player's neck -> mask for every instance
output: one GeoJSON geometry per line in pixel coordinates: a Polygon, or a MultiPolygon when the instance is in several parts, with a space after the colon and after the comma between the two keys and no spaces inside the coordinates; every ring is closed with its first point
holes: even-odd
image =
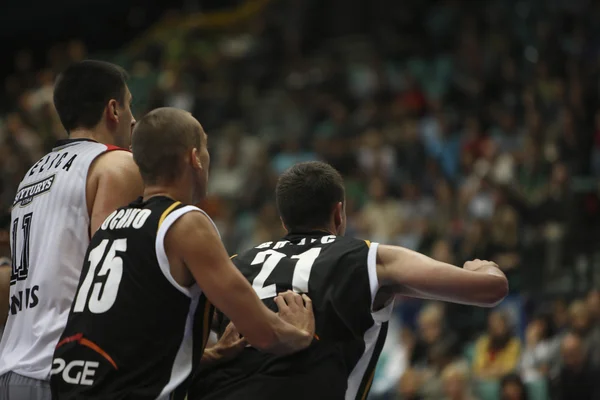
{"type": "Polygon", "coordinates": [[[288,230],[288,234],[291,234],[299,232],[304,232],[302,233],[311,232],[321,232],[337,236],[336,230],[330,227],[317,227],[313,228],[309,228],[305,229],[293,230],[292,231],[288,230]]]}
{"type": "Polygon", "coordinates": [[[160,196],[164,196],[180,202],[186,204],[192,204],[192,197],[189,192],[188,188],[183,189],[175,186],[169,185],[156,184],[154,185],[146,186],[144,190],[143,197],[144,201],[145,201],[152,197],[160,196]]]}
{"type": "Polygon", "coordinates": [[[69,139],[90,139],[103,144],[113,144],[114,140],[112,136],[107,132],[101,130],[89,129],[76,129],[71,131],[69,135],[69,139]]]}

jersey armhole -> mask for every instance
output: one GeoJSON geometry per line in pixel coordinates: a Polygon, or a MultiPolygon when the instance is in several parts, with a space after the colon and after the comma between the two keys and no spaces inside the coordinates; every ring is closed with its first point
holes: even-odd
{"type": "Polygon", "coordinates": [[[114,145],[110,144],[106,144],[106,150],[105,152],[117,151],[121,151],[132,152],[128,149],[124,148],[114,145]]]}
{"type": "Polygon", "coordinates": [[[365,241],[369,248],[367,258],[367,266],[369,281],[371,300],[370,308],[371,314],[375,322],[386,322],[390,319],[394,304],[394,300],[393,298],[382,308],[376,311],[373,310],[373,305],[380,287],[377,275],[377,252],[379,243],[365,241]]]}
{"type": "Polygon", "coordinates": [[[197,207],[193,206],[185,206],[169,213],[159,225],[158,231],[156,236],[155,245],[155,251],[158,263],[162,273],[169,282],[177,289],[188,297],[192,297],[193,295],[192,289],[182,286],[176,282],[171,273],[170,266],[164,247],[164,240],[169,229],[180,217],[189,212],[195,211],[200,212],[208,218],[220,237],[220,234],[215,224],[209,216],[204,211],[197,207]]]}

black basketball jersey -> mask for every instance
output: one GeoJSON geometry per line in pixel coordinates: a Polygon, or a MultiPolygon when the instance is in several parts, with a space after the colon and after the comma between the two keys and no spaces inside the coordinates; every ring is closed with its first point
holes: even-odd
{"type": "MultiPolygon", "coordinates": [[[[202,372],[194,378],[188,396],[189,400],[206,399],[232,400],[237,399],[329,399],[365,399],[370,388],[376,364],[385,340],[392,304],[376,312],[372,311],[373,300],[379,288],[376,272],[377,244],[317,231],[291,234],[278,241],[264,243],[232,259],[234,263],[248,280],[264,303],[274,311],[278,310],[273,299],[278,293],[291,289],[299,293],[307,293],[313,302],[318,340],[304,351],[289,356],[276,356],[248,347],[236,359],[202,372]]],[[[222,333],[228,322],[224,316],[219,328],[222,333]]]]}
{"type": "Polygon", "coordinates": [[[86,255],[76,295],[63,333],[55,351],[51,375],[52,395],[59,399],[153,399],[172,398],[176,388],[181,387],[199,364],[209,332],[213,309],[197,285],[187,288],[179,285],[172,276],[163,241],[168,230],[176,220],[187,212],[202,211],[194,206],[185,206],[166,197],[154,197],[144,202],[141,198],[128,206],[115,211],[105,220],[92,239],[86,255]]]}

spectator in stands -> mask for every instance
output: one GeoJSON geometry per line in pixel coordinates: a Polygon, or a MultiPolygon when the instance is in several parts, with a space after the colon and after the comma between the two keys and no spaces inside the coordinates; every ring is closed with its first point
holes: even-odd
{"type": "Polygon", "coordinates": [[[561,363],[562,365],[558,374],[552,381],[552,396],[553,400],[596,400],[600,398],[600,373],[597,368],[594,368],[587,358],[585,346],[581,338],[576,333],[569,333],[564,336],[561,345],[561,363]]]}
{"type": "Polygon", "coordinates": [[[538,381],[547,377],[554,354],[558,351],[559,341],[553,335],[550,318],[542,315],[533,319],[527,326],[525,336],[525,345],[521,357],[519,370],[525,382],[538,381]]]}
{"type": "Polygon", "coordinates": [[[510,374],[503,377],[500,383],[500,400],[528,400],[528,394],[527,389],[525,385],[518,374],[510,374]]]}
{"type": "Polygon", "coordinates": [[[403,374],[398,383],[397,393],[394,400],[423,400],[423,398],[419,392],[419,388],[422,382],[420,375],[414,369],[409,369],[403,374]]]}
{"type": "Polygon", "coordinates": [[[600,329],[600,289],[592,289],[588,294],[586,298],[586,303],[591,320],[592,324],[595,329],[600,329]]]}
{"type": "Polygon", "coordinates": [[[446,400],[474,400],[470,386],[470,381],[469,376],[470,372],[467,365],[463,363],[452,363],[443,370],[442,375],[445,399],[446,400]]]}
{"type": "Polygon", "coordinates": [[[361,231],[374,241],[385,243],[389,243],[394,236],[401,230],[403,220],[398,201],[389,196],[388,183],[382,178],[374,175],[369,184],[370,201],[366,204],[362,210],[361,219],[361,231]]]}
{"type": "Polygon", "coordinates": [[[520,243],[519,230],[519,222],[517,212],[511,207],[505,206],[497,210],[492,220],[491,241],[488,251],[491,259],[498,263],[505,271],[517,269],[521,262],[519,250],[520,243]]]}
{"type": "Polygon", "coordinates": [[[600,367],[600,332],[594,328],[589,311],[585,302],[581,300],[577,300],[572,303],[569,309],[571,330],[580,336],[587,351],[589,361],[596,367],[600,367]]]}
{"type": "Polygon", "coordinates": [[[567,302],[563,299],[558,299],[553,302],[552,307],[552,319],[554,328],[557,333],[565,332],[568,328],[569,324],[569,316],[567,302]]]}
{"type": "Polygon", "coordinates": [[[430,363],[431,355],[436,351],[435,346],[438,345],[445,350],[452,352],[455,350],[456,338],[453,332],[448,329],[445,323],[445,319],[444,306],[440,303],[429,303],[420,310],[418,317],[418,337],[416,346],[412,356],[412,364],[424,368],[431,367],[430,363]]]}
{"type": "Polygon", "coordinates": [[[514,371],[517,367],[520,355],[520,344],[511,329],[508,315],[501,311],[494,311],[489,315],[488,322],[488,329],[487,334],[483,335],[476,343],[473,366],[475,376],[481,379],[498,379],[505,375],[514,371]]]}
{"type": "Polygon", "coordinates": [[[421,386],[420,392],[425,400],[437,400],[444,396],[444,390],[443,371],[449,366],[453,364],[468,368],[466,361],[456,358],[456,354],[453,342],[446,340],[434,343],[428,350],[427,359],[427,363],[424,369],[420,370],[422,375],[423,383],[421,386]]]}

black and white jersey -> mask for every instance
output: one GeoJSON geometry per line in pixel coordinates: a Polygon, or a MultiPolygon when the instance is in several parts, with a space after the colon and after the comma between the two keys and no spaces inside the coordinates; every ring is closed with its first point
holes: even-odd
{"type": "Polygon", "coordinates": [[[92,239],[86,255],[78,288],[65,329],[55,350],[51,374],[51,384],[54,396],[59,399],[168,399],[186,380],[199,364],[209,332],[213,309],[197,285],[188,288],[180,285],[172,277],[163,241],[167,232],[174,222],[186,213],[201,210],[192,206],[185,206],[166,197],[157,196],[145,201],[141,199],[112,213],[103,223],[92,239]]]}
{"type": "MultiPolygon", "coordinates": [[[[374,375],[375,367],[386,337],[387,327],[393,304],[375,312],[372,308],[374,299],[379,287],[376,271],[376,257],[378,244],[317,231],[291,234],[278,241],[264,243],[234,258],[234,262],[266,305],[273,310],[277,309],[273,299],[278,293],[291,289],[299,293],[307,293],[313,302],[318,340],[304,351],[288,356],[276,356],[248,348],[234,360],[204,371],[194,378],[188,396],[189,400],[204,399],[296,399],[361,400],[366,398],[374,375]]],[[[224,317],[219,330],[223,330],[228,322],[224,317]]]]}

